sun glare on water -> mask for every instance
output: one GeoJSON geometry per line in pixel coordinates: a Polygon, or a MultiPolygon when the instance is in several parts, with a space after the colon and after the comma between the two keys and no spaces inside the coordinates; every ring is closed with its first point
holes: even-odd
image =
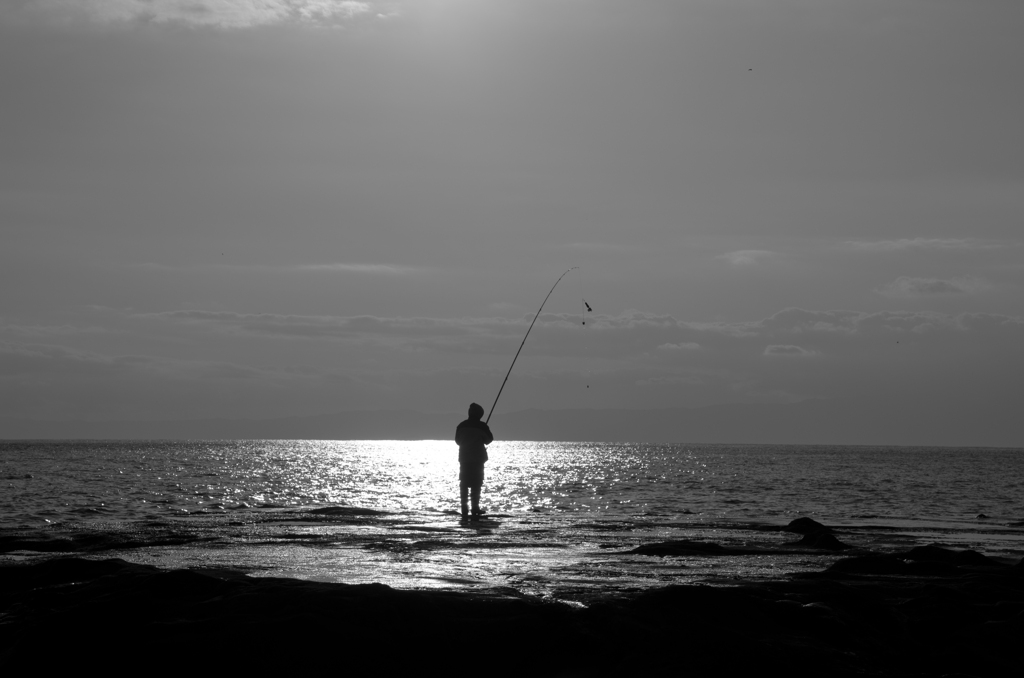
{"type": "Polygon", "coordinates": [[[413,510],[453,508],[458,492],[458,449],[452,441],[308,441],[315,455],[326,457],[320,468],[332,476],[330,499],[369,508],[413,510]]]}

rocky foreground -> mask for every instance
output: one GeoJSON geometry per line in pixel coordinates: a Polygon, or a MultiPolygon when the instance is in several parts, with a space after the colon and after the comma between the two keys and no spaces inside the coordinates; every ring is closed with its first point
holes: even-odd
{"type": "Polygon", "coordinates": [[[43,669],[96,667],[116,672],[143,671],[160,674],[220,670],[291,671],[323,670],[352,675],[438,674],[568,676],[784,674],[849,676],[1012,675],[1019,671],[1024,637],[1024,562],[1005,566],[972,551],[954,551],[932,546],[894,555],[870,555],[841,559],[826,571],[773,582],[723,587],[697,585],[671,586],[632,595],[597,598],[584,607],[535,599],[508,589],[462,592],[396,590],[383,585],[350,585],[249,577],[235,571],[165,570],[114,560],[66,558],[0,568],[0,666],[43,669]]]}

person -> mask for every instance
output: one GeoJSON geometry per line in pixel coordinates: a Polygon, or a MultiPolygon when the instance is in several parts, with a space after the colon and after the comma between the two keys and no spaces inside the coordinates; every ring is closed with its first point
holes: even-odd
{"type": "Polygon", "coordinates": [[[472,502],[472,519],[477,521],[483,512],[480,508],[480,495],[484,477],[484,465],[488,458],[486,445],[493,442],[493,436],[486,422],[482,421],[484,410],[478,403],[472,403],[469,407],[468,414],[469,418],[459,424],[456,430],[455,441],[459,446],[461,512],[464,521],[470,516],[468,501],[470,493],[472,502]]]}

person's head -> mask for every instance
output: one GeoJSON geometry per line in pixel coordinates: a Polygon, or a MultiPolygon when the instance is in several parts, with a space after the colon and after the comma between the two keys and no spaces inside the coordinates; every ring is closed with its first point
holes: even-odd
{"type": "Polygon", "coordinates": [[[469,407],[468,414],[470,419],[475,420],[481,420],[484,414],[484,409],[480,405],[476,403],[472,403],[469,407]]]}

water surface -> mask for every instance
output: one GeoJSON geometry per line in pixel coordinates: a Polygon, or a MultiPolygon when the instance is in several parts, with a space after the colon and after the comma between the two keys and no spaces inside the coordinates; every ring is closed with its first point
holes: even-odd
{"type": "Polygon", "coordinates": [[[1024,451],[987,449],[541,443],[491,444],[483,501],[492,519],[478,525],[461,525],[457,515],[457,452],[452,442],[332,441],[113,442],[0,442],[0,540],[6,540],[6,561],[53,556],[55,548],[92,557],[117,557],[169,567],[212,566],[241,568],[255,575],[281,575],[345,582],[381,581],[397,587],[511,587],[524,591],[567,598],[594,590],[633,590],[683,581],[723,582],[820,569],[838,557],[834,552],[812,552],[709,558],[661,558],[624,554],[638,544],[673,539],[712,541],[729,546],[781,549],[798,537],[775,529],[802,515],[836,527],[841,540],[861,550],[899,550],[927,542],[974,549],[996,557],[1019,560],[1024,551],[1024,451]]]}

